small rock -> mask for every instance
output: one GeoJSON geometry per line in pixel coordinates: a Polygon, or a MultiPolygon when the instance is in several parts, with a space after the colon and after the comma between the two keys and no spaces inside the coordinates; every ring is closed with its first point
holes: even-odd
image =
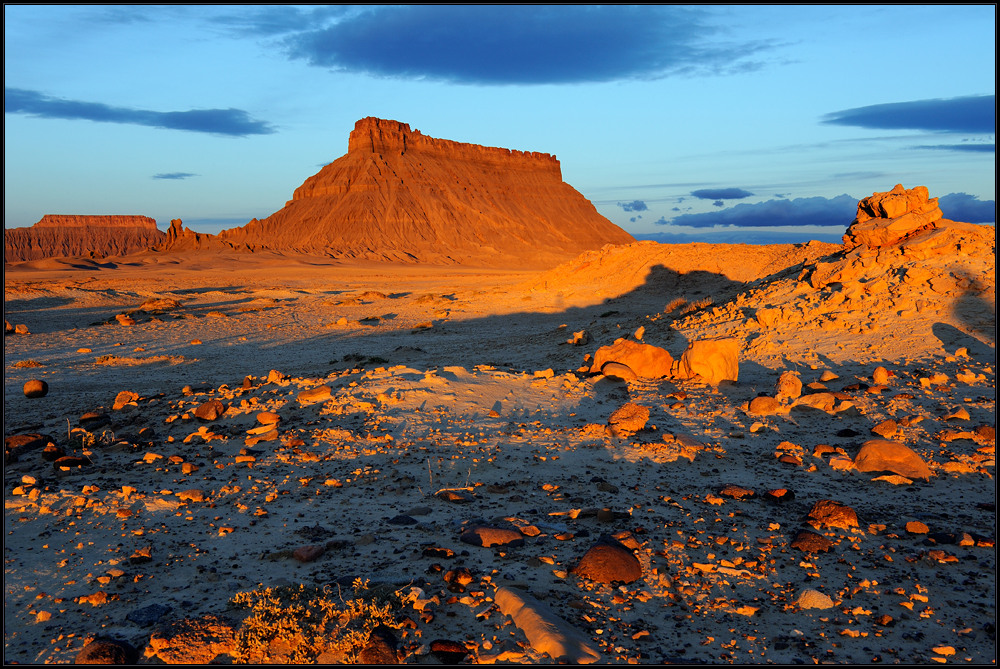
{"type": "Polygon", "coordinates": [[[390,627],[380,625],[369,633],[367,644],[358,655],[356,663],[363,664],[386,665],[399,663],[397,651],[398,641],[390,627]]]}
{"type": "Polygon", "coordinates": [[[616,362],[607,362],[602,366],[600,371],[602,375],[615,379],[630,381],[638,379],[637,375],[627,364],[616,362]]]}
{"type": "Polygon", "coordinates": [[[586,330],[582,330],[573,333],[573,336],[566,341],[569,345],[581,346],[589,344],[591,340],[590,333],[586,330]]]}
{"type": "Polygon", "coordinates": [[[521,532],[515,529],[480,525],[465,530],[460,537],[461,542],[477,546],[488,547],[506,545],[516,547],[524,545],[524,537],[521,532]]]}
{"type": "Polygon", "coordinates": [[[27,326],[23,324],[17,324],[14,328],[14,334],[25,335],[30,334],[27,326]]]}
{"type": "Polygon", "coordinates": [[[293,552],[293,557],[298,561],[302,563],[306,563],[314,561],[323,555],[326,549],[324,545],[308,545],[297,548],[293,552]]]}
{"type": "Polygon", "coordinates": [[[88,412],[81,415],[78,426],[88,431],[92,431],[112,424],[109,414],[98,412],[88,412]]]}
{"type": "Polygon", "coordinates": [[[924,523],[919,521],[908,521],[905,526],[906,531],[911,534],[928,534],[930,530],[928,526],[924,523]]]}
{"type": "Polygon", "coordinates": [[[614,435],[618,437],[625,438],[638,431],[644,428],[649,418],[650,413],[649,408],[631,403],[626,403],[611,414],[608,421],[608,425],[614,435]]]}
{"type": "Polygon", "coordinates": [[[105,636],[98,636],[88,643],[79,651],[74,660],[75,664],[97,664],[128,665],[135,664],[139,658],[139,652],[130,644],[124,641],[105,636]]]}
{"type": "Polygon", "coordinates": [[[797,373],[790,371],[785,371],[779,377],[775,385],[775,396],[779,401],[784,398],[795,399],[801,396],[802,392],[802,383],[797,373]]]}
{"type": "Polygon", "coordinates": [[[884,386],[888,384],[890,374],[886,368],[879,366],[873,371],[872,378],[874,384],[877,385],[884,386]]]}
{"type": "Polygon", "coordinates": [[[23,384],[23,393],[25,397],[33,399],[45,397],[48,392],[48,385],[45,381],[37,379],[31,379],[23,384]]]}
{"type": "Polygon", "coordinates": [[[823,526],[846,528],[858,527],[858,519],[855,511],[849,506],[833,500],[820,500],[815,503],[808,514],[808,518],[823,526]]]}
{"type": "Polygon", "coordinates": [[[576,565],[569,572],[590,580],[609,584],[617,582],[628,584],[642,578],[642,565],[632,552],[617,542],[609,539],[602,539],[588,550],[576,565]]]}
{"type": "Polygon", "coordinates": [[[724,487],[719,491],[719,495],[739,500],[746,499],[753,497],[756,493],[751,489],[745,488],[737,485],[729,484],[724,487]]]}
{"type": "Polygon", "coordinates": [[[155,624],[172,610],[170,606],[155,603],[133,611],[126,615],[126,619],[141,626],[149,626],[155,624]]]}
{"type": "Polygon", "coordinates": [[[436,498],[454,503],[461,504],[469,503],[475,500],[475,495],[468,491],[449,489],[439,490],[435,495],[436,498]]]}
{"type": "Polygon", "coordinates": [[[193,413],[196,418],[203,422],[211,422],[216,420],[226,412],[226,408],[220,400],[210,400],[203,403],[196,408],[193,413]]]}
{"type": "Polygon", "coordinates": [[[898,431],[898,425],[894,419],[888,419],[871,428],[872,433],[885,439],[889,439],[898,431]]]}
{"type": "Polygon", "coordinates": [[[299,402],[303,404],[308,404],[328,401],[332,396],[332,389],[326,385],[322,385],[317,387],[301,391],[297,397],[299,402]]]}
{"type": "Polygon", "coordinates": [[[831,540],[824,536],[808,530],[800,530],[793,539],[790,546],[807,553],[825,552],[829,551],[833,544],[831,540]]]}
{"type": "Polygon", "coordinates": [[[691,341],[682,355],[678,367],[678,377],[683,378],[701,377],[708,384],[716,386],[725,381],[738,382],[738,375],[739,341],[733,338],[723,338],[721,339],[691,341]]]}
{"type": "Polygon", "coordinates": [[[773,414],[779,411],[781,406],[778,400],[772,397],[766,396],[759,396],[752,399],[749,404],[748,413],[759,415],[768,415],[773,414]]]}
{"type": "Polygon", "coordinates": [[[456,641],[439,639],[431,642],[430,647],[430,651],[437,659],[446,664],[457,664],[467,656],[469,652],[465,645],[456,641]]]}
{"type": "Polygon", "coordinates": [[[113,410],[120,410],[126,406],[126,405],[133,404],[139,399],[139,395],[136,393],[131,391],[123,390],[116,395],[113,406],[113,410]]]}
{"type": "Polygon", "coordinates": [[[828,595],[813,589],[808,589],[801,592],[796,602],[801,609],[829,609],[835,606],[834,602],[828,595]]]}

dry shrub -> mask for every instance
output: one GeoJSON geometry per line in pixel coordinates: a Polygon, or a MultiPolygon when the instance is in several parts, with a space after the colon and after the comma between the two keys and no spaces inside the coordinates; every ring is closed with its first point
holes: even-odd
{"type": "Polygon", "coordinates": [[[366,645],[370,631],[380,625],[398,628],[394,619],[392,593],[369,588],[368,580],[356,579],[352,587],[354,597],[345,600],[339,588],[300,585],[262,588],[238,593],[229,601],[232,606],[251,610],[237,633],[236,661],[243,663],[314,663],[323,654],[326,659],[337,658],[338,662],[353,663],[366,645]]]}
{"type": "Polygon", "coordinates": [[[679,297],[672,300],[666,305],[663,312],[668,314],[687,304],[687,299],[679,297]]]}
{"type": "Polygon", "coordinates": [[[688,304],[681,312],[682,315],[691,313],[705,308],[709,306],[713,303],[713,299],[710,297],[706,297],[695,302],[688,304]]]}

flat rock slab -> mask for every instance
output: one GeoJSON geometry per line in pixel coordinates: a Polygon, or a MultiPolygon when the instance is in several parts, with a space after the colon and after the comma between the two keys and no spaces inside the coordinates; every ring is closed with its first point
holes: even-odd
{"type": "Polygon", "coordinates": [[[515,529],[481,525],[469,528],[462,533],[460,540],[464,543],[476,546],[489,547],[507,545],[514,547],[522,546],[525,542],[522,533],[515,529]]]}

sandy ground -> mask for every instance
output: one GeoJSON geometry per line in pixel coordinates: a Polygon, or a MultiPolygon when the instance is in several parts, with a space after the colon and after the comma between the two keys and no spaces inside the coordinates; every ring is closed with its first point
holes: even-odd
{"type": "Polygon", "coordinates": [[[334,265],[315,258],[190,255],[44,262],[5,268],[5,318],[31,332],[4,338],[4,435],[40,433],[89,464],[62,470],[32,451],[4,467],[5,662],[70,662],[90,636],[111,635],[143,649],[164,622],[215,614],[240,622],[228,599],[260,585],[350,583],[358,577],[406,591],[415,586],[438,601],[421,611],[403,608],[415,624],[400,631],[400,655],[409,663],[434,663],[429,642],[446,638],[469,648],[466,662],[550,663],[554,660],[490,603],[498,586],[522,587],[586,637],[605,662],[815,663],[996,663],[995,446],[987,429],[995,426],[995,269],[972,263],[994,283],[956,293],[888,280],[889,309],[870,284],[865,299],[852,301],[809,288],[802,268],[836,247],[668,247],[647,243],[593,253],[550,272],[334,265]],[[626,382],[582,372],[586,355],[643,326],[644,340],[679,356],[689,341],[727,335],[741,341],[740,380],[722,385],[647,379],[626,382]],[[897,421],[893,438],[915,450],[936,473],[928,482],[853,470],[848,462],[886,419],[897,421]],[[603,584],[567,572],[605,534],[633,549],[643,575],[629,584],[603,584]],[[772,415],[751,415],[746,403],[773,388],[785,370],[838,396],[836,411],[785,407],[772,415]],[[464,528],[482,522],[521,529],[523,546],[479,547],[459,541],[464,528]],[[630,402],[650,409],[649,422],[636,434],[615,437],[604,429],[612,412],[630,402]],[[806,523],[819,500],[838,501],[856,511],[857,524],[806,523]],[[829,551],[809,553],[790,545],[801,528],[829,538],[829,551]],[[226,413],[210,423],[194,417],[196,406],[219,399],[226,413]],[[28,400],[21,389],[29,378],[48,382],[47,397],[28,400]],[[811,589],[830,596],[825,608],[805,608],[800,595],[811,589]],[[86,412],[107,413],[110,425],[78,429],[86,412]],[[303,563],[291,553],[309,544],[326,547],[317,559],[303,563]],[[472,583],[451,589],[443,576],[464,566],[472,583]],[[263,410],[281,416],[274,435],[256,419],[263,410]],[[174,300],[160,312],[139,310],[148,300],[174,300]],[[330,393],[307,401],[299,393],[324,385],[330,393]],[[592,337],[584,347],[566,343],[580,329],[592,337]],[[136,394],[127,405],[112,408],[121,390],[136,394]],[[778,503],[764,494],[777,488],[793,491],[778,503]],[[887,384],[872,380],[879,365],[891,372],[887,384]],[[755,491],[741,499],[728,484],[755,491]]]}

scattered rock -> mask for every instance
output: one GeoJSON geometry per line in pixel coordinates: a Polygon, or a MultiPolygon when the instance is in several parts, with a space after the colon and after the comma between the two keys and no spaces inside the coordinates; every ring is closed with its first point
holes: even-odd
{"type": "Polygon", "coordinates": [[[24,383],[23,388],[23,394],[28,398],[32,399],[45,397],[48,392],[48,384],[44,380],[32,379],[24,383]]]}
{"type": "Polygon", "coordinates": [[[614,362],[627,366],[639,378],[661,378],[670,376],[672,371],[673,357],[665,349],[620,338],[611,345],[602,347],[595,352],[593,362],[590,368],[590,374],[601,373],[605,363],[614,362]]]}
{"type": "Polygon", "coordinates": [[[141,626],[149,626],[155,624],[172,610],[171,606],[155,603],[133,611],[126,615],[126,619],[141,626]]]}
{"type": "Polygon", "coordinates": [[[320,544],[321,545],[310,545],[299,547],[293,551],[293,557],[298,561],[302,563],[307,563],[315,561],[325,553],[326,547],[320,544]]]}
{"type": "Polygon", "coordinates": [[[523,590],[502,586],[497,589],[494,600],[501,613],[511,618],[518,629],[522,631],[535,651],[547,654],[556,661],[572,664],[588,664],[600,661],[602,657],[587,635],[570,626],[566,621],[559,617],[547,606],[523,590]]]}
{"type": "Polygon", "coordinates": [[[384,625],[379,625],[370,632],[366,646],[358,653],[357,664],[388,665],[398,664],[399,660],[397,651],[398,641],[391,628],[384,625]]]}
{"type": "Polygon", "coordinates": [[[608,419],[608,426],[614,436],[621,438],[627,438],[636,432],[644,428],[649,418],[650,412],[648,408],[643,406],[632,403],[627,403],[614,411],[608,419]]]}
{"type": "Polygon", "coordinates": [[[44,449],[51,445],[55,448],[52,438],[46,435],[35,433],[28,433],[26,434],[18,434],[6,437],[4,441],[5,447],[5,462],[17,462],[24,454],[40,449],[44,449]]]}
{"type": "Polygon", "coordinates": [[[226,412],[226,408],[220,400],[210,400],[197,406],[193,412],[196,418],[203,422],[211,422],[216,420],[226,412]]]}
{"type": "Polygon", "coordinates": [[[207,615],[199,618],[182,619],[157,630],[152,634],[144,653],[146,659],[156,658],[168,664],[211,664],[221,655],[228,655],[236,649],[235,629],[227,620],[214,615],[207,615]]]}
{"type": "Polygon", "coordinates": [[[589,344],[591,340],[591,336],[587,330],[582,330],[580,331],[574,332],[571,338],[567,340],[568,344],[576,346],[583,346],[589,344]]]}
{"type": "Polygon", "coordinates": [[[430,651],[437,659],[446,664],[458,664],[470,653],[464,644],[456,641],[439,639],[431,642],[430,647],[430,651]]]}
{"type": "Polygon", "coordinates": [[[710,340],[698,340],[690,342],[680,359],[677,376],[681,378],[688,378],[701,377],[706,383],[715,386],[725,381],[737,382],[738,378],[739,340],[732,338],[710,340]]]}
{"type": "Polygon", "coordinates": [[[508,545],[514,547],[522,546],[524,542],[524,537],[520,531],[512,528],[505,528],[483,525],[477,525],[467,529],[461,534],[460,539],[463,543],[485,547],[508,545]]]}
{"type": "Polygon", "coordinates": [[[590,580],[608,584],[618,582],[627,584],[635,581],[642,577],[642,568],[641,564],[632,552],[617,542],[609,539],[602,539],[588,550],[576,565],[569,572],[590,580]]]}
{"type": "Polygon", "coordinates": [[[772,397],[764,395],[753,398],[749,404],[748,413],[759,415],[771,415],[778,412],[781,408],[779,401],[772,397]]]}
{"type": "Polygon", "coordinates": [[[822,526],[839,527],[845,530],[858,527],[858,519],[855,511],[850,507],[842,503],[831,500],[820,500],[815,503],[808,514],[808,518],[822,526]]]}
{"type": "Polygon", "coordinates": [[[785,371],[779,377],[775,385],[775,398],[780,401],[785,398],[794,400],[802,395],[802,382],[797,373],[790,371],[785,371]]]}
{"type": "Polygon", "coordinates": [[[719,491],[719,495],[739,500],[748,499],[754,496],[755,492],[751,489],[745,488],[737,485],[729,484],[724,487],[719,491]]]}
{"type": "Polygon", "coordinates": [[[835,606],[834,601],[827,595],[819,591],[812,589],[807,589],[802,591],[796,601],[799,607],[803,609],[829,609],[835,606]]]}
{"type": "Polygon", "coordinates": [[[79,427],[89,431],[93,431],[111,425],[112,421],[108,414],[100,412],[88,412],[81,415],[78,423],[79,427]]]}
{"type": "Polygon", "coordinates": [[[875,472],[886,471],[913,479],[928,479],[935,474],[918,454],[903,444],[897,442],[879,439],[866,441],[854,459],[854,465],[857,470],[863,472],[875,472]]]}
{"type": "Polygon", "coordinates": [[[812,531],[803,529],[798,532],[791,542],[790,546],[807,553],[825,552],[829,551],[833,544],[831,540],[824,536],[812,531]]]}
{"type": "Polygon", "coordinates": [[[116,395],[113,406],[113,410],[117,411],[122,409],[127,405],[135,405],[140,396],[136,393],[131,391],[123,390],[116,395]]]}
{"type": "Polygon", "coordinates": [[[872,433],[881,437],[884,439],[890,439],[898,431],[898,425],[894,419],[888,419],[871,428],[872,433]]]}
{"type": "Polygon", "coordinates": [[[905,526],[906,531],[911,534],[928,534],[930,530],[928,526],[924,523],[919,521],[908,521],[905,526]]]}
{"type": "Polygon", "coordinates": [[[328,401],[332,396],[332,389],[326,385],[322,385],[317,387],[301,391],[297,397],[298,401],[303,404],[309,404],[328,401]]]}
{"type": "Polygon", "coordinates": [[[623,363],[615,362],[606,362],[601,368],[601,374],[607,377],[626,381],[630,381],[638,379],[637,374],[629,367],[623,363]]]}
{"type": "Polygon", "coordinates": [[[77,664],[96,664],[129,665],[135,664],[139,658],[139,652],[130,644],[124,641],[105,636],[98,636],[84,646],[77,654],[74,661],[77,664]]]}
{"type": "Polygon", "coordinates": [[[885,367],[879,366],[873,371],[872,378],[874,384],[877,385],[884,386],[888,384],[890,374],[885,367]]]}

